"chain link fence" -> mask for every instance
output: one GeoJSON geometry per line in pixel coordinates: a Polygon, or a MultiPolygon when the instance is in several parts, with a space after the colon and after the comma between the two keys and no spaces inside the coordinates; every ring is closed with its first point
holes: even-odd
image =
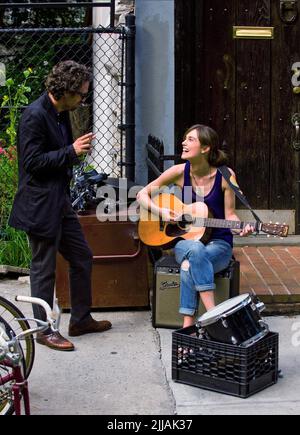
{"type": "MultiPolygon", "coordinates": [[[[122,123],[122,89],[120,84],[123,80],[124,69],[121,60],[124,49],[124,41],[122,27],[119,33],[108,33],[103,27],[95,30],[59,30],[40,29],[25,31],[14,30],[6,32],[0,29],[0,61],[7,78],[13,79],[17,87],[24,79],[23,74],[29,67],[33,72],[28,81],[31,91],[27,93],[29,103],[39,96],[44,89],[44,78],[53,65],[62,60],[71,59],[89,66],[93,71],[93,81],[90,94],[84,105],[71,114],[74,137],[85,131],[94,130],[97,135],[95,152],[92,158],[102,170],[112,172],[117,176],[121,173],[117,165],[122,155],[122,138],[119,127],[122,123]],[[107,153],[110,157],[107,160],[107,153]]],[[[5,131],[7,114],[12,107],[4,104],[1,119],[1,132],[5,131]]],[[[2,102],[7,90],[3,85],[0,89],[0,97],[2,102]]]]}
{"type": "Polygon", "coordinates": [[[124,25],[103,27],[97,23],[93,7],[64,8],[54,9],[20,8],[16,10],[12,8],[2,8],[0,3],[0,168],[0,236],[4,241],[7,228],[7,221],[17,184],[16,132],[19,118],[24,108],[44,92],[44,81],[51,68],[60,61],[70,59],[88,66],[92,71],[93,79],[88,97],[80,107],[70,114],[74,139],[87,132],[94,132],[96,136],[92,153],[83,164],[91,166],[99,172],[105,172],[111,177],[117,178],[122,177],[126,159],[126,125],[125,121],[126,93],[126,45],[128,41],[128,28],[124,25]]]}

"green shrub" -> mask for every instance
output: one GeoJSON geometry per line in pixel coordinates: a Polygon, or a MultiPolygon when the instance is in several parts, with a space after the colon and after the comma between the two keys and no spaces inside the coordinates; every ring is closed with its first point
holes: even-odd
{"type": "Polygon", "coordinates": [[[5,148],[0,147],[0,229],[6,227],[7,219],[9,215],[16,190],[17,186],[17,159],[16,150],[15,146],[11,146],[5,149],[5,148]]]}
{"type": "Polygon", "coordinates": [[[6,122],[6,126],[0,134],[0,238],[0,264],[3,264],[22,267],[28,267],[30,260],[30,250],[27,241],[26,234],[9,227],[7,222],[17,188],[18,180],[18,169],[16,143],[17,128],[19,120],[21,107],[29,103],[27,95],[32,91],[27,82],[32,76],[32,70],[29,68],[23,72],[23,79],[21,83],[17,83],[11,78],[7,79],[5,83],[5,93],[2,99],[0,109],[5,109],[5,113],[3,117],[6,122]]]}
{"type": "Polygon", "coordinates": [[[0,264],[2,264],[20,267],[28,268],[30,263],[31,257],[30,250],[27,238],[25,233],[21,231],[16,230],[8,226],[3,230],[4,239],[1,240],[0,245],[0,264]]]}

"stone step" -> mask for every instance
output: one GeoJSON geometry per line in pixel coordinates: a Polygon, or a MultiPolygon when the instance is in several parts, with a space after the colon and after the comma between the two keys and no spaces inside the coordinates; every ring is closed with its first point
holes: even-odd
{"type": "Polygon", "coordinates": [[[240,263],[240,294],[247,293],[256,295],[266,304],[269,314],[275,313],[290,314],[300,313],[300,245],[260,245],[262,246],[253,245],[237,246],[235,243],[234,250],[234,254],[236,258],[240,263]]]}

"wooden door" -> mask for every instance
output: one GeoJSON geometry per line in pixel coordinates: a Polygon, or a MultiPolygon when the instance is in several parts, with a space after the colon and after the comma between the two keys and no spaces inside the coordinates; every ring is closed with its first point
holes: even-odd
{"type": "Polygon", "coordinates": [[[293,114],[300,113],[300,93],[295,93],[293,89],[298,79],[292,70],[292,66],[300,68],[300,21],[297,11],[297,6],[300,13],[300,2],[291,2],[275,0],[176,0],[176,59],[175,124],[177,148],[175,152],[180,152],[182,135],[186,128],[195,123],[203,123],[211,126],[219,133],[221,142],[225,142],[230,155],[230,164],[236,172],[239,182],[251,205],[257,209],[280,210],[299,210],[298,203],[299,176],[298,155],[291,144],[296,141],[296,128],[291,121],[293,114]],[[274,39],[234,39],[233,34],[233,26],[274,27],[274,39]]]}

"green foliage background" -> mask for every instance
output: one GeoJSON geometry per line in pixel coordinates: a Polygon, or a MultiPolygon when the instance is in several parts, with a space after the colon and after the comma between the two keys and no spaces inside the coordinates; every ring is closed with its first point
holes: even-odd
{"type": "Polygon", "coordinates": [[[31,68],[27,68],[23,73],[22,81],[18,83],[12,78],[8,78],[5,83],[4,89],[4,93],[0,107],[1,112],[7,107],[9,108],[2,114],[0,111],[5,127],[0,134],[0,234],[1,238],[0,245],[0,264],[3,264],[22,267],[29,267],[30,255],[26,234],[9,227],[7,221],[17,188],[18,180],[18,169],[16,143],[17,128],[19,120],[21,107],[28,104],[28,95],[31,91],[31,87],[27,84],[33,77],[33,72],[31,68]]]}
{"type": "Polygon", "coordinates": [[[28,32],[20,33],[19,31],[0,34],[0,44],[2,51],[1,64],[5,66],[5,74],[7,78],[4,86],[0,86],[0,264],[24,267],[29,267],[30,261],[30,251],[25,233],[15,230],[7,225],[8,219],[17,187],[18,179],[18,171],[16,145],[16,137],[19,119],[23,108],[40,96],[44,89],[44,81],[51,68],[60,60],[71,57],[75,60],[74,54],[82,55],[83,46],[86,42],[86,36],[80,34],[56,33],[45,29],[72,28],[89,26],[91,21],[91,8],[72,8],[26,8],[26,0],[21,0],[17,3],[24,3],[25,8],[0,8],[0,29],[16,29],[27,28],[28,32]],[[41,33],[34,30],[32,33],[29,29],[42,29],[41,33]]]}

